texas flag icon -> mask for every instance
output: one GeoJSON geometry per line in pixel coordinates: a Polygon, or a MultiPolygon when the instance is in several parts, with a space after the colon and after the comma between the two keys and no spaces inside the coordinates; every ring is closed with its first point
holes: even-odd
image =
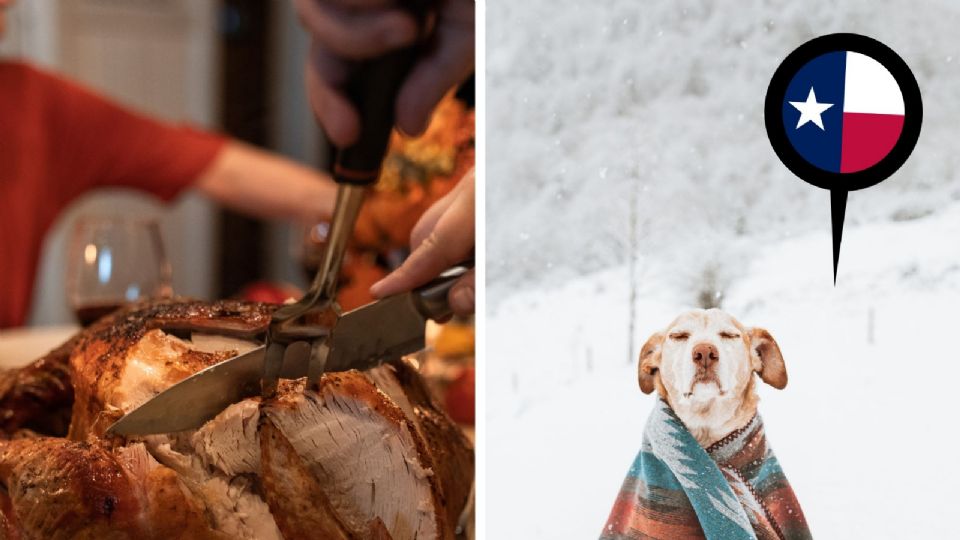
{"type": "Polygon", "coordinates": [[[787,86],[782,105],[783,127],[790,142],[799,155],[818,168],[831,173],[852,173],[867,169],[877,164],[891,152],[902,134],[905,117],[904,99],[901,89],[893,75],[880,63],[872,57],[854,51],[834,51],[815,57],[800,68],[787,86]]]}
{"type": "Polygon", "coordinates": [[[803,44],[786,56],[773,74],[764,100],[764,123],[772,148],[786,167],[805,182],[830,191],[834,281],[836,281],[848,193],[873,186],[887,179],[906,162],[918,141],[923,117],[923,108],[919,86],[909,67],[897,53],[877,40],[859,34],[837,33],[817,37],[803,44]]]}

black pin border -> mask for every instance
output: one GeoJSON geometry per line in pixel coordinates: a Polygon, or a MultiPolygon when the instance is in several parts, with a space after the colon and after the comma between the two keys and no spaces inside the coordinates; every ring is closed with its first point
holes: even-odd
{"type": "Polygon", "coordinates": [[[903,59],[891,49],[879,41],[862,35],[850,33],[837,33],[822,36],[806,42],[789,54],[775,71],[767,90],[764,110],[766,131],[772,147],[782,162],[797,176],[809,184],[828,190],[854,191],[873,186],[886,179],[900,168],[910,156],[918,140],[922,123],[923,109],[919,86],[913,74],[903,59]],[[900,87],[904,99],[905,115],[903,130],[893,149],[878,163],[866,169],[852,173],[836,173],[823,170],[810,163],[798,153],[788,139],[783,123],[781,110],[787,87],[798,70],[811,60],[824,54],[839,51],[853,51],[872,57],[888,69],[900,87]]]}

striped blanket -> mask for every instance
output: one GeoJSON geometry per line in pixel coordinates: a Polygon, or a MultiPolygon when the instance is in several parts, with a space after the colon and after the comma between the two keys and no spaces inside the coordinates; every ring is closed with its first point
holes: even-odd
{"type": "Polygon", "coordinates": [[[627,475],[600,540],[654,539],[673,540],[699,538],[714,540],[790,540],[811,538],[806,522],[795,496],[765,438],[763,424],[758,414],[746,425],[706,449],[700,446],[666,402],[660,399],[645,427],[642,447],[627,475]]]}

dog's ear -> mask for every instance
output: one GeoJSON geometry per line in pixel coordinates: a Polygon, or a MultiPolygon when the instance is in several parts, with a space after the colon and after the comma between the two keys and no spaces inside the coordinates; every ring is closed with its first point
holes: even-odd
{"type": "Polygon", "coordinates": [[[664,333],[658,332],[650,337],[642,347],[639,360],[639,385],[642,392],[649,395],[655,388],[656,374],[660,366],[662,345],[664,338],[664,333]]]}
{"type": "Polygon", "coordinates": [[[763,381],[777,389],[782,389],[786,386],[788,378],[783,357],[778,345],[770,333],[762,328],[750,328],[749,333],[752,365],[763,381]]]}

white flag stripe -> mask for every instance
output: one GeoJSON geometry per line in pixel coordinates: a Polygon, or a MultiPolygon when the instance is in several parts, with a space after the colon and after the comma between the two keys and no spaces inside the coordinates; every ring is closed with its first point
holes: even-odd
{"type": "Polygon", "coordinates": [[[896,81],[890,72],[882,65],[871,57],[855,52],[846,52],[845,86],[843,112],[904,115],[904,104],[902,94],[896,81]]]}

